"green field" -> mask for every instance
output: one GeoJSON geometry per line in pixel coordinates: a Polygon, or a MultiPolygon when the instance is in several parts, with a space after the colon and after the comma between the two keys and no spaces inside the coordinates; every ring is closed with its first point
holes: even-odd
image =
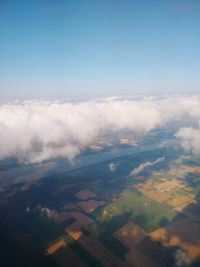
{"type": "Polygon", "coordinates": [[[136,190],[126,189],[121,194],[122,198],[121,199],[109,204],[104,207],[103,211],[98,215],[97,220],[107,229],[111,231],[115,231],[123,225],[127,221],[127,217],[133,220],[137,223],[144,229],[148,232],[153,231],[174,221],[178,217],[178,213],[174,210],[167,204],[163,203],[159,203],[145,196],[136,190]]]}

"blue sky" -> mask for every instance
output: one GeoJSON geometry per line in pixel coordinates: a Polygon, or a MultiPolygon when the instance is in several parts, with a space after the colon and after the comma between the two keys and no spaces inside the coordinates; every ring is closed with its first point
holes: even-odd
{"type": "Polygon", "coordinates": [[[196,93],[200,91],[200,1],[187,0],[160,0],[116,1],[59,0],[55,1],[51,0],[28,0],[22,1],[1,0],[0,5],[0,99],[25,98],[52,98],[121,95],[173,93],[196,93]]]}

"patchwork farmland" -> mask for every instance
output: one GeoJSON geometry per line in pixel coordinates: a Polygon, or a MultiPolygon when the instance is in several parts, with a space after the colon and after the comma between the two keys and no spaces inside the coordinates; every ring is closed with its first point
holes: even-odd
{"type": "Polygon", "coordinates": [[[40,245],[42,252],[53,267],[104,267],[168,267],[175,266],[176,255],[182,253],[185,262],[189,266],[196,267],[200,257],[200,203],[198,195],[200,191],[199,167],[183,164],[179,173],[180,164],[171,159],[166,163],[166,170],[158,169],[142,173],[133,177],[129,176],[134,161],[142,161],[144,156],[149,160],[153,157],[162,155],[164,150],[138,154],[136,158],[129,156],[116,159],[118,170],[110,173],[108,167],[109,162],[105,162],[69,172],[66,176],[61,176],[56,183],[52,179],[45,187],[46,192],[41,184],[34,184],[42,191],[38,198],[42,205],[37,206],[34,190],[29,193],[29,209],[24,203],[24,199],[28,197],[25,191],[19,194],[12,193],[8,197],[8,201],[4,207],[15,219],[20,213],[20,221],[15,224],[20,225],[24,217],[26,231],[31,233],[36,243],[40,245]],[[14,207],[11,214],[10,206],[14,207]]]}

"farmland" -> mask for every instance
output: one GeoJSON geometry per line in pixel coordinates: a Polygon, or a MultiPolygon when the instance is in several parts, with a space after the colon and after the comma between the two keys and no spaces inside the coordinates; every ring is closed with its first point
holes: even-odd
{"type": "Polygon", "coordinates": [[[78,266],[85,267],[111,267],[115,266],[122,267],[170,267],[174,264],[177,251],[183,251],[189,266],[197,265],[200,257],[200,213],[199,190],[200,186],[199,173],[199,167],[196,162],[191,165],[189,160],[178,159],[177,153],[171,149],[157,149],[120,157],[57,175],[43,178],[26,184],[22,183],[9,189],[0,200],[0,215],[4,218],[1,235],[4,240],[10,240],[5,244],[0,242],[0,246],[5,255],[1,262],[11,262],[16,260],[17,254],[11,260],[6,256],[12,251],[11,246],[19,243],[23,250],[31,248],[23,262],[33,261],[35,266],[68,267],[78,266]],[[142,163],[148,161],[152,162],[165,155],[165,161],[134,176],[130,176],[131,171],[142,163]],[[115,171],[110,171],[108,165],[112,162],[117,167],[115,171]],[[13,235],[8,237],[8,232],[12,230],[13,235]]]}
{"type": "Polygon", "coordinates": [[[110,230],[115,226],[111,218],[115,216],[119,216],[123,215],[133,220],[137,223],[144,229],[148,232],[150,232],[160,227],[165,224],[169,223],[176,219],[178,215],[176,211],[171,208],[169,204],[161,204],[135,190],[128,189],[123,191],[121,195],[122,197],[121,199],[104,207],[104,209],[97,219],[101,224],[110,230]],[[111,219],[112,223],[109,223],[111,219]]]}

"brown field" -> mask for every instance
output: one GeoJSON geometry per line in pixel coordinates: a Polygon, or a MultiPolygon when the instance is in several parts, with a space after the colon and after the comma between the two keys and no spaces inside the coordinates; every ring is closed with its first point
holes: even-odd
{"type": "Polygon", "coordinates": [[[96,238],[90,237],[87,236],[80,231],[75,231],[67,230],[68,234],[71,236],[93,255],[97,260],[103,264],[103,266],[108,267],[116,266],[117,267],[132,267],[131,265],[119,259],[114,255],[97,240],[96,238]]]}
{"type": "Polygon", "coordinates": [[[159,202],[163,202],[170,198],[170,194],[163,189],[162,187],[160,188],[159,189],[159,184],[155,183],[153,180],[149,179],[146,183],[142,184],[139,184],[137,187],[137,189],[145,195],[159,202]]]}
{"type": "Polygon", "coordinates": [[[145,255],[146,254],[141,253],[138,249],[133,248],[127,253],[126,257],[126,261],[130,264],[135,267],[163,267],[157,263],[153,260],[145,255]]]}
{"type": "MultiPolygon", "coordinates": [[[[135,248],[146,257],[151,259],[154,262],[161,267],[167,267],[171,266],[171,262],[174,257],[174,255],[171,250],[167,247],[162,246],[158,241],[152,240],[148,235],[147,237],[143,239],[140,243],[137,244],[135,248]]],[[[147,266],[148,267],[148,263],[147,266]]]]}
{"type": "Polygon", "coordinates": [[[193,202],[189,199],[189,198],[192,199],[192,195],[190,191],[190,187],[185,184],[181,181],[175,179],[173,180],[166,180],[164,177],[162,181],[156,182],[154,182],[150,177],[150,179],[145,182],[146,183],[141,183],[136,186],[137,189],[145,195],[159,202],[162,202],[167,201],[171,206],[175,207],[182,204],[186,202],[191,203],[193,202]],[[176,188],[182,188],[187,195],[188,195],[188,199],[184,199],[185,197],[181,200],[182,196],[175,198],[174,197],[171,201],[172,196],[170,191],[176,188]]]}
{"type": "Polygon", "coordinates": [[[89,199],[91,200],[77,202],[76,205],[80,207],[82,209],[87,213],[89,213],[93,211],[98,207],[103,205],[107,202],[103,201],[98,201],[93,199],[89,199]]]}
{"type": "Polygon", "coordinates": [[[182,188],[186,187],[186,185],[180,181],[175,179],[171,180],[167,180],[157,184],[155,184],[156,190],[159,191],[163,190],[165,191],[169,191],[175,188],[182,188]]]}
{"type": "Polygon", "coordinates": [[[87,189],[83,189],[85,190],[82,190],[76,193],[75,195],[78,199],[82,200],[86,200],[92,198],[93,198],[97,195],[96,194],[92,192],[87,189]]]}
{"type": "Polygon", "coordinates": [[[59,212],[57,217],[56,219],[57,223],[61,224],[65,221],[71,218],[73,218],[77,220],[71,225],[66,228],[68,229],[75,230],[79,230],[81,227],[86,226],[92,222],[93,220],[89,218],[89,217],[82,213],[77,211],[73,211],[69,212],[59,212]]]}
{"type": "Polygon", "coordinates": [[[60,241],[59,241],[47,249],[47,252],[50,257],[55,261],[58,266],[63,267],[72,267],[77,266],[82,267],[86,267],[86,266],[78,256],[71,250],[69,246],[67,246],[65,242],[62,240],[60,241]]]}
{"type": "Polygon", "coordinates": [[[190,166],[184,165],[180,167],[187,173],[200,173],[200,167],[197,166],[193,167],[195,166],[190,166]]]}
{"type": "Polygon", "coordinates": [[[181,248],[182,250],[186,252],[187,256],[190,261],[193,261],[199,257],[200,257],[200,221],[196,222],[193,218],[185,218],[180,220],[173,223],[167,227],[165,228],[161,228],[155,231],[150,234],[152,240],[157,240],[161,241],[164,245],[169,247],[173,246],[177,246],[181,248]]]}
{"type": "Polygon", "coordinates": [[[151,191],[149,191],[144,188],[139,190],[140,191],[145,195],[159,202],[163,202],[169,199],[170,197],[170,195],[165,192],[157,191],[152,188],[151,191]]]}
{"type": "Polygon", "coordinates": [[[116,238],[117,238],[126,246],[131,249],[132,248],[136,246],[142,239],[146,237],[146,232],[138,225],[131,221],[122,227],[114,234],[116,238]]]}
{"type": "Polygon", "coordinates": [[[65,205],[60,208],[60,210],[65,211],[69,211],[73,210],[80,211],[80,208],[76,205],[73,203],[69,203],[65,205]]]}

